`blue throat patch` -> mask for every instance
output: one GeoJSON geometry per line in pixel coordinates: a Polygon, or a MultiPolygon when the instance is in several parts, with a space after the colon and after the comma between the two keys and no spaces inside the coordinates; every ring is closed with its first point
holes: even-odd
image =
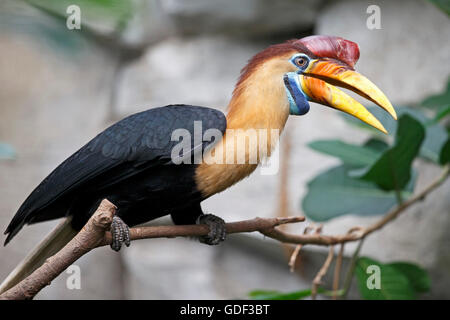
{"type": "Polygon", "coordinates": [[[301,89],[301,86],[298,80],[298,74],[294,72],[290,72],[285,74],[283,79],[284,81],[286,91],[290,106],[290,115],[304,115],[309,111],[310,107],[306,96],[301,89]]]}

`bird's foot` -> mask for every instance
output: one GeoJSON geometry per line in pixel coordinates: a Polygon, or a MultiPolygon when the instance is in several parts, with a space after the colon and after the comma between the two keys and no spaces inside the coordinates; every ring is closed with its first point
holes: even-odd
{"type": "Polygon", "coordinates": [[[124,244],[128,247],[130,244],[130,235],[129,228],[119,216],[115,215],[113,218],[111,225],[112,242],[110,246],[116,252],[120,250],[122,246],[122,244],[124,244]]]}
{"type": "Polygon", "coordinates": [[[212,245],[216,245],[225,240],[226,236],[226,232],[225,221],[219,217],[212,214],[203,214],[198,217],[196,223],[199,224],[205,224],[209,227],[210,231],[207,235],[199,237],[200,242],[205,244],[212,245]]]}

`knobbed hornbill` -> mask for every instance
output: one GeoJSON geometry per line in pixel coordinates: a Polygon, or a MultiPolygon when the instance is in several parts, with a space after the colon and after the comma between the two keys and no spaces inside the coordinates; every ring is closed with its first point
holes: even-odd
{"type": "MultiPolygon", "coordinates": [[[[218,217],[203,213],[200,204],[204,200],[226,189],[251,174],[256,168],[258,163],[214,163],[207,161],[191,164],[175,164],[172,157],[172,150],[177,142],[171,140],[173,131],[182,127],[193,135],[195,121],[201,121],[204,130],[215,128],[222,133],[223,137],[214,141],[194,143],[190,151],[191,156],[210,148],[227,152],[229,143],[236,136],[227,133],[229,129],[277,129],[282,132],[289,115],[304,115],[309,111],[311,101],[346,112],[386,133],[381,123],[358,102],[335,86],[349,89],[380,106],[396,119],[396,114],[391,104],[382,92],[368,79],[354,71],[353,67],[360,55],[357,44],[339,37],[325,36],[312,36],[271,46],[255,55],[243,69],[232,96],[226,116],[218,110],[190,105],[172,105],[152,109],[129,116],[106,129],[57,167],[30,195],[21,206],[6,230],[6,245],[24,225],[67,216],[71,217],[71,223],[64,226],[46,242],[55,251],[60,248],[84,225],[96,209],[100,201],[105,197],[117,205],[118,209],[112,225],[113,249],[118,251],[123,243],[129,244],[127,228],[170,214],[176,224],[206,223],[210,227],[211,233],[200,240],[208,244],[216,244],[225,239],[224,221],[218,217]]],[[[269,157],[276,144],[268,141],[268,148],[258,158],[257,162],[269,157]]],[[[246,153],[252,148],[246,144],[246,153]]],[[[206,152],[205,157],[212,156],[206,152]]]]}

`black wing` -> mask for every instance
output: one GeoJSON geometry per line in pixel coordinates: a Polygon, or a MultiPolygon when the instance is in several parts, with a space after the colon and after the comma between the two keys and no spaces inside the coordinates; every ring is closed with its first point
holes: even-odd
{"type": "Polygon", "coordinates": [[[224,133],[226,126],[226,118],[222,112],[214,109],[202,107],[185,105],[171,105],[152,109],[132,115],[111,126],[102,132],[58,166],[51,174],[42,181],[23,203],[5,231],[8,235],[5,244],[21,229],[24,224],[39,220],[39,212],[70,192],[88,186],[99,174],[108,178],[102,181],[102,185],[116,183],[135,175],[152,166],[171,164],[171,154],[173,147],[180,141],[171,141],[172,132],[177,129],[185,129],[191,134],[191,153],[200,152],[209,145],[218,141],[204,142],[194,140],[194,121],[201,121],[201,127],[203,131],[212,128],[217,129],[224,133]]]}

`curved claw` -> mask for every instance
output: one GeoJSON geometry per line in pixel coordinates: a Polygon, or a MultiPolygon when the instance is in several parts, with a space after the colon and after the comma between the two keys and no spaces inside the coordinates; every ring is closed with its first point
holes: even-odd
{"type": "Polygon", "coordinates": [[[123,221],[119,216],[115,215],[113,218],[111,225],[112,242],[110,246],[113,250],[117,252],[121,249],[123,243],[124,244],[128,247],[129,245],[130,247],[130,235],[129,228],[123,221]]]}
{"type": "Polygon", "coordinates": [[[212,214],[205,214],[200,216],[199,216],[196,222],[198,224],[205,224],[209,227],[210,231],[207,236],[202,236],[199,238],[200,242],[210,245],[217,245],[222,242],[226,239],[226,232],[225,221],[219,217],[212,214]]]}

